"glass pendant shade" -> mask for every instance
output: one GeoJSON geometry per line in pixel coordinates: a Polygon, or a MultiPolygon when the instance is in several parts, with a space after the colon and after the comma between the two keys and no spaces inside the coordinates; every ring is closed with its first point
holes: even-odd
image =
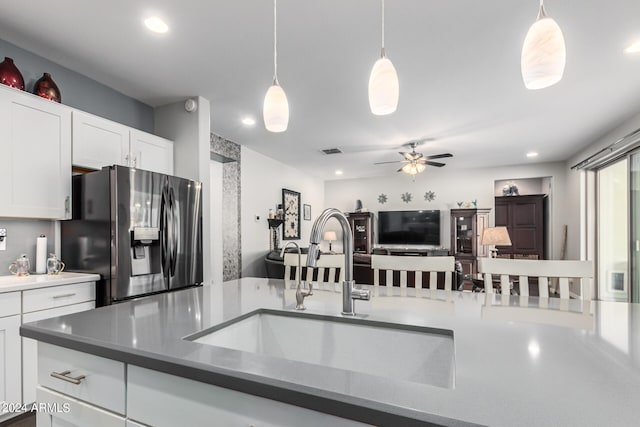
{"type": "Polygon", "coordinates": [[[268,131],[275,132],[283,132],[287,130],[289,118],[289,107],[287,98],[285,92],[275,80],[274,83],[268,90],[264,98],[263,111],[263,117],[265,126],[268,131]]]}
{"type": "Polygon", "coordinates": [[[426,165],[425,165],[421,163],[408,163],[402,167],[402,171],[408,174],[415,175],[422,172],[426,169],[426,165]]]}
{"type": "Polygon", "coordinates": [[[376,115],[386,115],[395,112],[397,108],[399,96],[399,83],[396,71],[390,60],[383,56],[376,61],[371,72],[368,86],[369,102],[371,112],[376,115]]]}
{"type": "Polygon", "coordinates": [[[561,29],[555,21],[545,15],[543,6],[541,6],[539,18],[530,28],[525,39],[521,56],[521,71],[525,87],[532,90],[546,88],[562,80],[566,59],[566,51],[564,39],[561,29]]]}

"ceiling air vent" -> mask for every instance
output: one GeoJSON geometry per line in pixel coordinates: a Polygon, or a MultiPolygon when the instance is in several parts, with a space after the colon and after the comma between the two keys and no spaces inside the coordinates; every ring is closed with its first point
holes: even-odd
{"type": "Polygon", "coordinates": [[[336,148],[332,148],[330,149],[325,149],[321,150],[324,154],[328,155],[335,154],[339,154],[343,152],[340,149],[336,148]]]}

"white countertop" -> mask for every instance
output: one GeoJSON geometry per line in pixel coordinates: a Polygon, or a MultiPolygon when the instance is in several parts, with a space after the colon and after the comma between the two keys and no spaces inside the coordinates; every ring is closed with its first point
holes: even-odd
{"type": "MultiPolygon", "coordinates": [[[[32,338],[214,384],[221,378],[233,378],[248,394],[269,388],[272,398],[286,400],[285,395],[297,394],[296,404],[318,410],[322,402],[339,402],[350,407],[354,414],[378,411],[423,422],[434,421],[449,425],[459,425],[455,420],[493,426],[640,426],[640,304],[550,299],[380,287],[373,289],[372,301],[356,301],[356,311],[363,319],[453,330],[455,353],[455,386],[450,389],[288,360],[187,341],[183,337],[263,308],[291,311],[295,305],[295,289],[281,280],[246,278],[223,284],[173,292],[22,326],[22,333],[32,338]]],[[[340,317],[341,293],[339,287],[316,290],[305,302],[307,313],[340,317]]]]}
{"type": "Polygon", "coordinates": [[[63,272],[57,275],[37,274],[31,274],[28,276],[17,276],[13,275],[7,276],[0,276],[0,293],[19,291],[77,283],[95,281],[100,280],[100,275],[96,274],[75,273],[69,272],[63,272]]]}

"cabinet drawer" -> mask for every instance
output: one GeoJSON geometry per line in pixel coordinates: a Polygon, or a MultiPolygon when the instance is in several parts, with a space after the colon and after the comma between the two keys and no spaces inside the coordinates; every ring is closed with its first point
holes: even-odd
{"type": "Polygon", "coordinates": [[[21,310],[21,301],[20,292],[10,292],[6,293],[0,293],[0,317],[4,317],[13,315],[20,314],[21,310]]]}
{"type": "Polygon", "coordinates": [[[125,414],[125,367],[124,363],[81,352],[60,347],[45,343],[38,342],[38,383],[42,386],[58,391],[89,403],[121,414],[125,414]],[[77,384],[53,377],[52,373],[60,374],[69,371],[65,376],[69,378],[77,378],[84,376],[77,384]]]}
{"type": "Polygon", "coordinates": [[[45,427],[66,426],[118,427],[125,427],[125,418],[121,417],[85,403],[68,397],[42,387],[38,387],[37,394],[37,403],[46,405],[46,408],[39,409],[36,418],[37,425],[45,427]]]}
{"type": "Polygon", "coordinates": [[[81,283],[31,290],[23,292],[23,313],[31,312],[90,301],[95,301],[95,282],[85,282],[81,283]]]}

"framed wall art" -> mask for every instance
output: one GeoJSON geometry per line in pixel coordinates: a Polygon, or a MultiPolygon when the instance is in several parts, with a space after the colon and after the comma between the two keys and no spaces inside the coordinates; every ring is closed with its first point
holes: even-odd
{"type": "Polygon", "coordinates": [[[309,221],[311,220],[311,205],[305,204],[303,206],[303,219],[309,221]]]}
{"type": "Polygon", "coordinates": [[[282,240],[300,240],[300,193],[298,192],[286,189],[282,189],[282,202],[284,213],[283,235],[282,240]]]}

